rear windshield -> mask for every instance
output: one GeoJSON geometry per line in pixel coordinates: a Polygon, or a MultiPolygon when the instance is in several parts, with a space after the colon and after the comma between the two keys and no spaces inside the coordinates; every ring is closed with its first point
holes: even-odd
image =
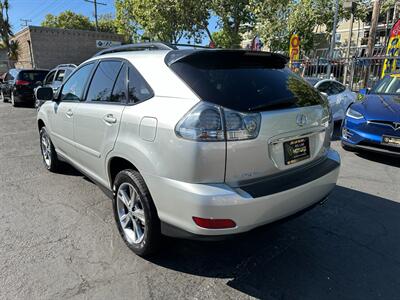
{"type": "Polygon", "coordinates": [[[19,79],[22,80],[35,83],[35,82],[39,81],[43,81],[46,76],[48,73],[48,71],[21,71],[18,76],[19,79]]]}
{"type": "Polygon", "coordinates": [[[232,109],[240,111],[261,111],[293,107],[301,107],[322,104],[323,101],[319,93],[300,77],[291,72],[288,68],[271,63],[266,63],[265,59],[261,60],[256,57],[252,58],[236,57],[233,55],[224,56],[221,52],[214,55],[207,55],[207,60],[199,55],[176,62],[170,65],[174,72],[183,79],[202,100],[217,104],[232,109]]]}

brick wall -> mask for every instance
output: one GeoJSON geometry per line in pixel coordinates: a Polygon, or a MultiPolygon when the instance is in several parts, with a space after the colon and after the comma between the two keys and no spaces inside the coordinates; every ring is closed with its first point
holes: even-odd
{"type": "Polygon", "coordinates": [[[23,65],[27,57],[29,62],[29,50],[27,40],[31,40],[34,61],[36,68],[50,69],[59,64],[68,63],[73,63],[78,65],[102,49],[96,48],[96,40],[123,41],[123,36],[115,34],[82,30],[74,30],[29,26],[25,32],[24,30],[16,34],[15,38],[20,41],[21,49],[21,54],[17,66],[23,65]]]}
{"type": "Polygon", "coordinates": [[[33,66],[31,62],[31,60],[28,41],[30,41],[31,40],[29,28],[25,27],[24,29],[17,33],[13,39],[11,40],[17,40],[20,48],[19,53],[18,61],[15,63],[15,67],[18,68],[32,68],[33,66]]]}

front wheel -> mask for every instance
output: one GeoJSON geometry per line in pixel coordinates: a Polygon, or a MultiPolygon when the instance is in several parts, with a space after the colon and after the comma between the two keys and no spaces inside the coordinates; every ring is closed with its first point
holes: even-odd
{"type": "Polygon", "coordinates": [[[56,172],[59,168],[59,162],[54,146],[46,129],[46,127],[42,127],[40,130],[40,142],[41,152],[44,164],[47,169],[52,172],[56,172]]]}
{"type": "Polygon", "coordinates": [[[149,191],[142,177],[139,172],[128,169],[117,174],[114,184],[116,193],[113,202],[113,208],[115,220],[120,234],[127,246],[135,253],[140,256],[147,256],[157,251],[160,243],[161,236],[160,223],[155,206],[152,199],[149,191]]]}

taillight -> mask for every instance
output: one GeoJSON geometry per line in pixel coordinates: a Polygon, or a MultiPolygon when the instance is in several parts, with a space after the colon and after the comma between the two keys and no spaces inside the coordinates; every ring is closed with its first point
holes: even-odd
{"type": "Polygon", "coordinates": [[[175,129],[177,135],[185,139],[200,141],[225,141],[246,140],[256,138],[259,132],[261,119],[261,115],[258,113],[244,113],[225,108],[205,102],[201,102],[186,114],[183,118],[177,125],[175,129]]]}
{"type": "Polygon", "coordinates": [[[200,227],[208,229],[223,229],[232,228],[236,227],[236,223],[233,220],[229,219],[209,219],[197,217],[193,217],[193,221],[200,227]]]}
{"type": "Polygon", "coordinates": [[[15,83],[15,85],[29,85],[30,83],[30,82],[23,80],[16,80],[15,83]]]}

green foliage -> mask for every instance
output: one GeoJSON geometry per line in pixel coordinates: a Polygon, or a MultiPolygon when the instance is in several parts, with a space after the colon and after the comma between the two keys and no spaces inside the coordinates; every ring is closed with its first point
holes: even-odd
{"type": "Polygon", "coordinates": [[[98,18],[98,31],[104,32],[117,33],[118,33],[118,30],[117,23],[113,17],[112,14],[103,14],[105,15],[100,15],[98,18]]]}
{"type": "Polygon", "coordinates": [[[75,13],[69,10],[65,10],[67,11],[62,12],[57,16],[50,14],[46,14],[44,21],[42,21],[41,26],[68,29],[91,30],[95,29],[93,24],[88,17],[84,16],[85,15],[75,13]]]}
{"type": "Polygon", "coordinates": [[[0,1],[0,28],[1,48],[7,49],[9,59],[17,61],[18,59],[20,47],[18,42],[14,41],[10,41],[10,39],[13,35],[9,18],[8,10],[10,8],[8,0],[0,1]]]}
{"type": "Polygon", "coordinates": [[[130,27],[130,32],[135,32],[142,31],[144,36],[152,40],[160,40],[169,42],[178,43],[183,36],[191,38],[200,39],[204,32],[206,26],[208,25],[209,13],[207,5],[208,1],[182,0],[116,0],[117,20],[122,24],[128,20],[130,24],[126,24],[130,27]],[[125,21],[123,17],[129,17],[125,21]]]}

